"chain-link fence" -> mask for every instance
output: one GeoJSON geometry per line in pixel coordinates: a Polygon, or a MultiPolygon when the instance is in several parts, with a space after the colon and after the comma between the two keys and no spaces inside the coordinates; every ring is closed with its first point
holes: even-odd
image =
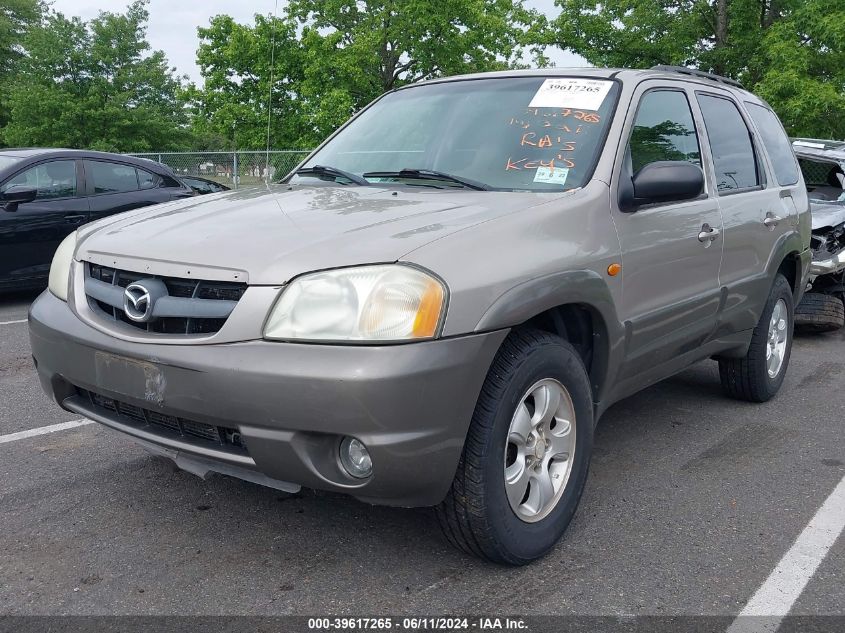
{"type": "Polygon", "coordinates": [[[830,162],[819,162],[808,159],[800,158],[799,162],[806,184],[818,186],[833,185],[837,182],[836,177],[837,165],[830,162]]]}
{"type": "Polygon", "coordinates": [[[198,176],[218,182],[232,188],[261,184],[267,181],[272,182],[285,176],[309,154],[310,150],[274,150],[269,152],[263,151],[203,152],[159,153],[138,153],[129,155],[150,159],[166,165],[178,175],[187,176],[198,176]]]}

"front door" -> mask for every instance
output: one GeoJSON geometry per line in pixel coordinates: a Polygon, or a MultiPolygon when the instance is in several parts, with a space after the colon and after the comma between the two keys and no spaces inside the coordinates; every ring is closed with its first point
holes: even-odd
{"type": "MultiPolygon", "coordinates": [[[[713,331],[719,308],[719,272],[722,250],[722,222],[718,204],[708,186],[705,194],[694,200],[642,206],[631,212],[622,212],[617,206],[612,214],[621,245],[623,272],[623,294],[620,315],[626,327],[626,360],[619,373],[622,381],[655,380],[675,369],[666,365],[682,361],[684,354],[695,350],[713,331]]],[[[633,120],[628,123],[628,145],[618,170],[620,180],[633,177],[644,165],[654,162],[686,160],[702,167],[702,154],[689,94],[684,90],[651,82],[639,89],[638,105],[633,120]]]]}
{"type": "Polygon", "coordinates": [[[87,200],[79,195],[77,175],[77,164],[75,160],[53,160],[28,167],[0,185],[0,191],[19,185],[35,188],[38,192],[35,201],[19,204],[15,210],[0,209],[0,286],[27,285],[46,279],[55,250],[64,238],[88,220],[89,212],[87,200]]]}

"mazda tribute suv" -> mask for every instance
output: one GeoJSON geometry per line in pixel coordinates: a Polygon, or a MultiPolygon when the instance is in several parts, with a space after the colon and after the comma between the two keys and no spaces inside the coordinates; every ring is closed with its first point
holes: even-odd
{"type": "Polygon", "coordinates": [[[279,184],[171,202],[101,220],[72,233],[56,250],[47,290],[30,308],[30,340],[42,385],[61,407],[111,427],[199,476],[221,473],[292,492],[304,487],[342,492],[374,504],[434,507],[448,539],[468,552],[496,562],[524,565],[554,546],[573,516],[586,481],[596,421],[611,404],[704,359],[717,359],[724,390],[732,397],[761,403],[776,395],[789,365],[794,309],[807,282],[810,260],[810,216],[806,189],[788,138],[771,107],[730,80],[676,67],[642,71],[601,69],[514,71],[449,78],[411,85],[385,94],[336,132],[279,184]]]}

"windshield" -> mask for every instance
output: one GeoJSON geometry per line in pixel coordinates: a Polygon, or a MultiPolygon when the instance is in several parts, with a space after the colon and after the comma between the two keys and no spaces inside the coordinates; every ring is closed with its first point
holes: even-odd
{"type": "MultiPolygon", "coordinates": [[[[497,190],[560,191],[583,187],[592,175],[616,101],[618,83],[608,80],[585,78],[555,78],[533,77],[469,80],[417,86],[390,93],[361,114],[307,162],[303,168],[328,167],[377,183],[391,182],[417,186],[464,187],[473,183],[497,190]],[[425,170],[424,175],[399,174],[403,170],[425,170]]],[[[328,178],[326,172],[295,175],[294,182],[328,178]]],[[[335,173],[330,180],[352,184],[352,180],[335,173]]]]}

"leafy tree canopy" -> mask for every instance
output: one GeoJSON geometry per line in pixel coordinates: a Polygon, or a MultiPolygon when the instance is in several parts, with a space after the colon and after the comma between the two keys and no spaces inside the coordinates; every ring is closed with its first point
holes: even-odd
{"type": "MultiPolygon", "coordinates": [[[[28,29],[37,24],[44,9],[43,5],[40,0],[5,0],[0,6],[0,87],[10,79],[12,68],[16,60],[20,58],[22,51],[21,44],[28,29]]],[[[0,129],[6,123],[8,115],[5,103],[5,96],[0,90],[0,129]]]]}
{"type": "MultiPolygon", "coordinates": [[[[217,145],[216,149],[260,148],[265,146],[268,122],[270,123],[271,145],[275,147],[295,147],[303,144],[300,140],[303,134],[301,109],[298,100],[298,87],[303,79],[303,50],[298,40],[295,25],[289,20],[255,15],[255,25],[240,25],[229,16],[220,15],[213,18],[209,26],[198,30],[201,42],[198,52],[198,61],[205,83],[202,89],[192,88],[195,131],[207,147],[217,145]],[[272,78],[272,113],[267,108],[272,78]]],[[[315,142],[310,137],[304,141],[306,147],[315,142]]]]}
{"type": "Polygon", "coordinates": [[[181,147],[187,138],[187,114],[183,102],[181,80],[168,65],[163,52],[151,51],[146,38],[147,0],[136,0],[122,13],[103,12],[88,23],[53,11],[46,13],[40,24],[29,31],[22,42],[25,53],[14,65],[15,80],[6,82],[5,90],[11,119],[3,131],[3,139],[8,146],[57,146],[118,151],[164,150],[181,147]]]}
{"type": "Polygon", "coordinates": [[[195,94],[201,116],[196,125],[205,131],[213,130],[241,145],[252,144],[266,135],[272,37],[275,25],[276,50],[273,71],[273,109],[271,117],[271,144],[295,146],[313,146],[365,105],[384,92],[413,81],[444,75],[500,69],[518,65],[528,44],[539,40],[543,21],[540,15],[524,7],[522,0],[290,0],[282,16],[275,20],[256,15],[255,26],[238,25],[226,15],[214,18],[209,28],[199,30],[201,41],[199,59],[206,86],[195,94]]]}
{"type": "Polygon", "coordinates": [[[761,72],[762,78],[754,87],[755,91],[774,106],[786,127],[795,135],[822,138],[845,139],[845,3],[840,0],[808,0],[797,4],[795,9],[769,29],[762,44],[762,54],[765,65],[761,72]]]}
{"type": "Polygon", "coordinates": [[[839,0],[616,0],[555,0],[561,12],[551,26],[546,42],[569,48],[596,65],[647,68],[658,63],[693,67],[741,80],[746,87],[766,98],[780,115],[791,134],[800,135],[845,138],[845,3],[839,0]]]}
{"type": "Polygon", "coordinates": [[[21,54],[20,44],[27,30],[38,22],[44,8],[41,0],[5,0],[0,7],[0,74],[8,73],[12,64],[21,54]]]}
{"type": "Polygon", "coordinates": [[[229,16],[216,16],[200,33],[198,59],[205,85],[185,86],[160,51],[151,51],[146,39],[148,0],[135,0],[123,13],[105,12],[88,23],[56,13],[40,0],[4,0],[0,9],[0,145],[56,145],[126,151],[264,147],[269,132],[272,147],[312,147],[381,93],[414,81],[446,75],[519,66],[530,51],[542,65],[542,48],[552,43],[580,54],[595,65],[633,67],[667,64],[690,66],[736,78],[770,102],[793,135],[845,138],[845,3],[840,0],[556,0],[560,13],[552,22],[523,4],[528,0],[289,0],[278,19],[257,15],[251,25],[238,24],[229,16]]]}

